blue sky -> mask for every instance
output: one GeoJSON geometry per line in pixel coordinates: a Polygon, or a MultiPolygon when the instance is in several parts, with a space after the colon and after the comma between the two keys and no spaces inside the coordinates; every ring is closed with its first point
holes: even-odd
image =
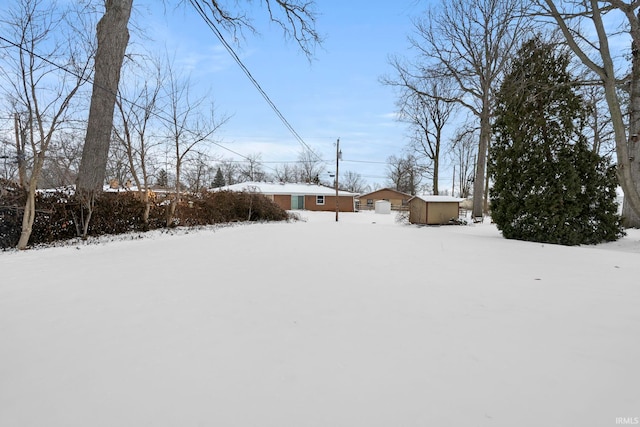
{"type": "MultiPolygon", "coordinates": [[[[424,10],[426,3],[413,0],[397,0],[392,2],[317,0],[317,30],[325,39],[317,49],[311,63],[292,41],[285,40],[279,27],[268,22],[264,13],[257,14],[255,23],[261,35],[255,36],[247,32],[240,45],[234,47],[244,63],[299,135],[324,159],[328,159],[328,169],[334,169],[335,141],[339,138],[344,160],[341,164],[341,171],[350,170],[361,174],[368,183],[384,183],[386,172],[385,160],[391,155],[400,155],[406,143],[406,127],[394,120],[396,98],[392,89],[379,83],[380,76],[393,73],[387,59],[390,54],[408,54],[407,37],[412,30],[411,18],[424,10]]],[[[170,55],[175,55],[175,63],[189,73],[200,91],[210,93],[218,110],[232,116],[218,134],[219,142],[233,150],[245,155],[260,153],[266,166],[276,166],[272,162],[294,161],[302,149],[301,145],[287,129],[195,11],[186,6],[178,9],[167,6],[167,14],[154,9],[150,15],[140,7],[134,18],[162,50],[165,45],[170,55]]],[[[217,148],[216,153],[227,158],[238,157],[217,148]]]]}

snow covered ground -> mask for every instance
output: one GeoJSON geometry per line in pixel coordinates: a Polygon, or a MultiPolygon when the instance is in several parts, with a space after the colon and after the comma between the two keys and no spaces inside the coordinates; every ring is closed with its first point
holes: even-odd
{"type": "Polygon", "coordinates": [[[421,427],[438,426],[615,426],[640,416],[640,233],[635,229],[619,242],[591,247],[568,247],[504,240],[493,225],[418,227],[397,223],[394,216],[367,212],[342,214],[337,224],[333,213],[303,212],[306,222],[245,225],[173,235],[154,233],[140,239],[26,251],[0,253],[0,426],[93,426],[421,427]]]}

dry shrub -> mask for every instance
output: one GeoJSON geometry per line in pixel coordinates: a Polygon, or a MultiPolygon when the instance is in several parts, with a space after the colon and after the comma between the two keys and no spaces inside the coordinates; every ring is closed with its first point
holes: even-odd
{"type": "MultiPolygon", "coordinates": [[[[243,221],[279,221],[288,219],[287,213],[269,199],[259,194],[222,191],[224,192],[205,192],[194,195],[185,195],[177,207],[171,226],[201,226],[221,223],[243,221]]],[[[168,210],[168,200],[153,202],[150,209],[149,218],[146,224],[143,219],[145,204],[135,192],[103,193],[96,202],[88,230],[88,236],[114,235],[138,231],[145,231],[166,227],[168,210]]],[[[36,200],[36,216],[30,241],[30,245],[47,244],[77,237],[80,233],[83,212],[75,196],[68,191],[38,193],[36,200]]],[[[16,186],[0,182],[0,249],[12,248],[17,244],[20,234],[26,196],[25,192],[16,186]]]]}

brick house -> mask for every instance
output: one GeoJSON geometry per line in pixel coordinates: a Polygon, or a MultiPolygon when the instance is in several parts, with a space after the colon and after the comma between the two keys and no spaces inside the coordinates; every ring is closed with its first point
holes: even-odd
{"type": "MultiPolygon", "coordinates": [[[[223,187],[215,190],[255,192],[264,195],[273,201],[283,209],[290,210],[331,211],[336,211],[336,193],[334,188],[313,184],[274,183],[264,182],[246,182],[223,187]]],[[[355,200],[358,194],[345,191],[338,191],[338,207],[340,212],[355,212],[355,200]]]]}

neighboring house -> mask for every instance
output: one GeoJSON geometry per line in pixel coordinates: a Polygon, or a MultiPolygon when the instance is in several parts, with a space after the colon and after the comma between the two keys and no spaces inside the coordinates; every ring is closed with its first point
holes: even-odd
{"type": "Polygon", "coordinates": [[[408,202],[413,196],[390,188],[384,188],[372,192],[360,195],[358,208],[361,210],[374,210],[376,201],[382,200],[391,202],[391,210],[406,210],[408,202]]]}
{"type": "Polygon", "coordinates": [[[456,198],[449,196],[421,195],[413,197],[408,201],[409,209],[409,222],[413,224],[426,224],[430,225],[441,224],[447,224],[453,219],[458,219],[460,202],[465,199],[456,198]]]}
{"type": "MultiPolygon", "coordinates": [[[[224,190],[242,192],[253,192],[261,194],[269,198],[283,209],[288,210],[336,211],[336,194],[335,189],[321,185],[311,184],[276,183],[256,182],[245,182],[215,189],[215,191],[224,190]]],[[[357,194],[344,191],[338,191],[338,207],[340,212],[355,212],[355,200],[357,194]]]]}

